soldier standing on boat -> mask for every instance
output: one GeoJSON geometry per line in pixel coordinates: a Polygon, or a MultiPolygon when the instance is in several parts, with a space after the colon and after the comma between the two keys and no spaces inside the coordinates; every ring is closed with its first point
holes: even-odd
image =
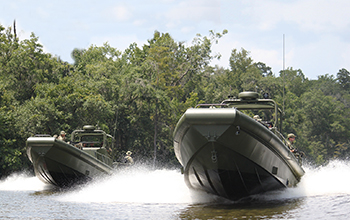
{"type": "Polygon", "coordinates": [[[302,158],[304,154],[303,152],[299,152],[296,148],[294,148],[293,144],[295,140],[296,136],[292,133],[291,133],[287,135],[288,140],[286,142],[287,145],[290,150],[295,156],[298,160],[298,161],[301,165],[302,159],[300,158],[302,158]]]}
{"type": "Polygon", "coordinates": [[[254,119],[259,122],[262,122],[262,120],[259,115],[254,115],[253,119],[254,119]]]}
{"type": "Polygon", "coordinates": [[[63,141],[67,140],[66,139],[66,135],[65,137],[66,134],[65,131],[61,131],[60,134],[60,136],[56,139],[63,141]]]}
{"type": "Polygon", "coordinates": [[[132,152],[131,151],[127,151],[126,154],[125,158],[123,159],[125,159],[125,163],[129,165],[133,165],[134,162],[132,157],[131,156],[132,152]]]}
{"type": "Polygon", "coordinates": [[[287,139],[288,139],[286,142],[287,145],[291,151],[292,153],[295,149],[293,146],[293,142],[294,144],[295,138],[296,136],[292,133],[291,133],[287,135],[287,139]]]}

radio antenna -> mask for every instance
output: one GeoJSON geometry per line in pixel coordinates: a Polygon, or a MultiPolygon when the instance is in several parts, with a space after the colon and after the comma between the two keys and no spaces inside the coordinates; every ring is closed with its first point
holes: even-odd
{"type": "Polygon", "coordinates": [[[283,113],[284,115],[285,101],[285,36],[283,33],[283,71],[282,69],[283,77],[283,113]]]}

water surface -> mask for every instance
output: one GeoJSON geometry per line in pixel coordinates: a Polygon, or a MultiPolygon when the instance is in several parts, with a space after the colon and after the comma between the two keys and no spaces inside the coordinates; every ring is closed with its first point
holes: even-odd
{"type": "Polygon", "coordinates": [[[191,192],[186,186],[179,170],[153,170],[141,166],[117,173],[108,178],[100,179],[78,187],[65,190],[55,189],[41,182],[37,178],[24,173],[14,174],[0,182],[0,219],[350,219],[350,162],[344,161],[334,161],[328,165],[316,169],[305,167],[306,174],[296,188],[287,189],[256,196],[235,202],[225,200],[205,193],[191,192]]]}

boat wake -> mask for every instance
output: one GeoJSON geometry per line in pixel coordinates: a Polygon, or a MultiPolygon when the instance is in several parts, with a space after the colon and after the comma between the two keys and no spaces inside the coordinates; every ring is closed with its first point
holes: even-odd
{"type": "MultiPolygon", "coordinates": [[[[117,172],[109,178],[99,179],[89,183],[69,190],[59,191],[56,199],[69,202],[106,203],[171,203],[198,204],[218,202],[224,202],[217,197],[204,193],[190,191],[185,184],[183,177],[179,170],[171,170],[167,169],[159,170],[153,170],[143,166],[137,166],[117,172]]],[[[347,186],[350,179],[350,161],[336,161],[330,163],[326,166],[317,168],[305,167],[306,173],[297,187],[275,192],[269,192],[265,194],[254,196],[254,199],[265,201],[270,201],[296,199],[306,197],[343,194],[350,194],[350,187],[347,186]]],[[[0,191],[45,191],[49,189],[49,186],[43,183],[36,178],[25,173],[14,174],[5,179],[0,181],[0,191]]]]}
{"type": "Polygon", "coordinates": [[[154,170],[141,166],[133,166],[117,172],[113,175],[107,178],[97,180],[89,183],[71,192],[67,193],[60,198],[65,201],[80,202],[99,202],[108,203],[112,202],[119,203],[188,203],[191,201],[189,197],[189,190],[185,184],[182,176],[179,170],[154,170]]]}
{"type": "Polygon", "coordinates": [[[297,187],[293,188],[289,188],[282,191],[276,192],[271,192],[264,195],[257,195],[256,198],[266,200],[282,200],[295,199],[305,197],[312,197],[333,195],[350,194],[350,188],[348,187],[348,183],[350,180],[350,161],[345,161],[333,160],[328,165],[316,168],[313,168],[309,166],[304,166],[305,173],[297,187]]]}
{"type": "Polygon", "coordinates": [[[38,178],[27,173],[23,172],[24,173],[14,173],[5,179],[4,180],[0,180],[0,191],[35,191],[46,190],[51,188],[52,187],[40,181],[38,178]]]}

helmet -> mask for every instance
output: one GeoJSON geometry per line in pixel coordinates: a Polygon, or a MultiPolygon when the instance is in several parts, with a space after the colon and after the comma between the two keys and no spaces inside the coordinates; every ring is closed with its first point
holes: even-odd
{"type": "Polygon", "coordinates": [[[262,120],[259,115],[256,115],[252,118],[260,122],[262,121],[262,120]]]}
{"type": "Polygon", "coordinates": [[[259,115],[255,115],[253,118],[257,120],[260,119],[259,115]]]}
{"type": "Polygon", "coordinates": [[[65,131],[61,131],[60,134],[62,135],[66,135],[65,131]]]}
{"type": "Polygon", "coordinates": [[[126,155],[130,155],[129,156],[133,153],[130,151],[128,151],[127,150],[126,155]]]}
{"type": "Polygon", "coordinates": [[[293,133],[289,133],[291,134],[288,134],[287,138],[295,137],[294,138],[296,137],[293,133]]]}

